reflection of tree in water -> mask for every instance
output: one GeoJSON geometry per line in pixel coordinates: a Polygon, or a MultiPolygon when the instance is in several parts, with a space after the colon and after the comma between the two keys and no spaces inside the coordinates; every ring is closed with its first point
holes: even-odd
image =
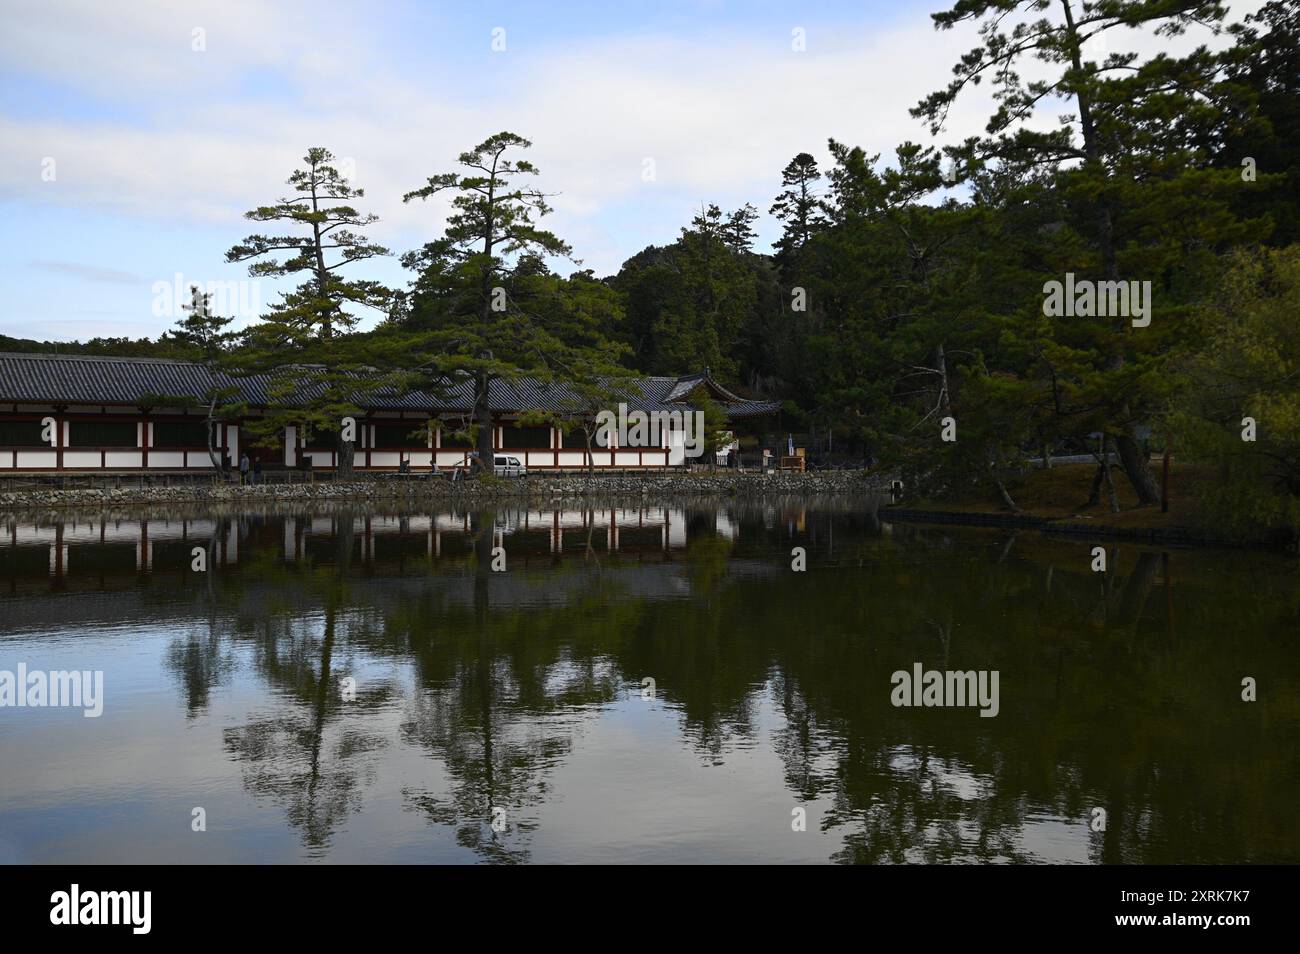
{"type": "Polygon", "coordinates": [[[876,750],[867,764],[857,767],[852,783],[837,787],[823,826],[827,829],[847,826],[843,847],[830,859],[840,863],[878,863],[1025,862],[1033,859],[1021,848],[1021,833],[1029,807],[1024,799],[1008,794],[1001,780],[976,777],[962,757],[946,758],[901,746],[893,750],[876,750]]]}
{"type": "Polygon", "coordinates": [[[527,838],[536,826],[525,812],[547,800],[552,768],[570,752],[572,735],[554,733],[547,721],[533,716],[524,723],[507,712],[518,699],[501,673],[487,673],[488,683],[480,682],[484,674],[476,673],[452,690],[420,695],[401,731],[404,742],[421,746],[444,765],[451,780],[449,792],[439,793],[409,789],[404,793],[409,806],[424,813],[431,822],[455,828],[457,842],[492,862],[505,863],[527,861],[527,838]],[[503,810],[504,831],[493,830],[495,809],[503,810]]]}
{"type": "MultiPolygon", "coordinates": [[[[798,800],[822,802],[822,830],[842,836],[837,862],[1038,860],[1032,829],[1035,815],[1052,819],[1056,833],[1095,861],[1179,861],[1204,855],[1186,846],[1209,831],[1227,830],[1238,853],[1224,859],[1295,857],[1295,833],[1260,820],[1279,779],[1295,778],[1294,764],[1248,725],[1228,697],[1221,718],[1204,700],[1223,692],[1224,639],[1279,630],[1279,619],[1300,612],[1300,596],[1216,557],[1213,599],[1190,593],[1174,617],[1168,567],[1151,552],[1112,548],[1107,576],[1087,572],[1087,546],[1049,545],[1033,535],[989,535],[983,548],[943,530],[853,533],[842,519],[832,535],[810,515],[807,528],[826,548],[809,547],[811,572],[756,580],[736,571],[740,560],[788,563],[787,526],[744,526],[734,543],[699,530],[686,553],[665,554],[688,585],[677,599],[642,599],[620,591],[618,560],[574,559],[539,572],[546,583],[577,573],[590,585],[557,604],[504,598],[532,569],[491,574],[492,515],[480,515],[466,586],[403,587],[387,595],[374,626],[353,593],[323,585],[332,574],[291,572],[282,581],[257,572],[291,594],[268,621],[247,611],[237,623],[238,639],[251,640],[257,669],[292,710],[227,734],[227,749],[242,763],[249,789],[281,802],[308,845],[322,850],[342,819],[358,805],[379,746],[325,689],[337,675],[340,647],[413,665],[418,688],[406,706],[399,737],[442,763],[446,781],[405,790],[406,806],[455,831],[459,843],[490,861],[526,860],[539,811],[588,714],[652,676],[664,705],[679,714],[683,743],[717,763],[738,746],[771,744],[782,763],[785,786],[798,800]],[[889,703],[890,673],[917,660],[927,667],[1001,671],[1002,714],[986,721],[972,710],[894,709],[889,703]],[[286,621],[324,602],[325,620],[307,631],[286,621]],[[1098,804],[1109,812],[1105,834],[1087,831],[1088,812],[1098,804]],[[768,737],[757,716],[769,702],[781,720],[768,737]],[[492,807],[505,808],[507,831],[492,831],[492,807]]],[[[191,704],[200,706],[219,666],[202,643],[173,652],[191,704]]],[[[1243,664],[1263,672],[1285,669],[1284,656],[1259,656],[1278,641],[1254,640],[1243,664]]],[[[351,554],[350,521],[338,528],[351,554]]]]}
{"type": "MultiPolygon", "coordinates": [[[[1021,833],[1026,807],[1015,778],[1001,778],[1001,758],[992,740],[999,728],[973,710],[894,709],[889,701],[891,671],[919,662],[929,669],[1001,669],[1007,676],[1006,650],[985,626],[972,625],[1016,599],[1021,582],[998,570],[995,560],[951,559],[941,539],[937,555],[885,541],[858,560],[846,546],[840,554],[846,563],[868,565],[870,573],[830,571],[801,579],[784,593],[799,605],[805,625],[792,633],[778,633],[775,652],[781,663],[769,691],[785,725],[773,733],[773,745],[784,765],[787,785],[804,801],[825,800],[821,829],[843,831],[843,846],[831,860],[854,863],[1022,860],[1021,833]]],[[[756,594],[755,613],[769,611],[766,596],[756,594]]]]}
{"type": "Polygon", "coordinates": [[[215,616],[204,626],[191,626],[184,635],[171,640],[167,648],[164,666],[179,677],[184,695],[187,718],[192,719],[205,713],[209,705],[212,687],[228,682],[235,669],[235,657],[223,640],[218,621],[215,616]]]}
{"type": "Polygon", "coordinates": [[[340,627],[337,606],[329,605],[319,634],[314,625],[296,626],[287,621],[267,621],[262,651],[258,653],[258,669],[271,685],[284,689],[288,711],[225,731],[226,752],[242,764],[245,786],[251,793],[269,797],[284,806],[289,823],[302,831],[304,844],[312,849],[325,850],[336,827],[351,812],[359,810],[363,784],[374,780],[374,755],[385,743],[356,724],[356,715],[382,700],[358,694],[356,702],[343,702],[332,662],[340,627]]]}
{"type": "Polygon", "coordinates": [[[773,730],[772,741],[774,751],[783,763],[786,785],[802,802],[816,799],[826,788],[825,778],[833,775],[841,742],[839,727],[824,725],[819,715],[800,691],[781,671],[772,677],[772,693],[779,711],[784,715],[785,725],[773,730]]]}
{"type": "Polygon", "coordinates": [[[254,664],[267,683],[283,691],[279,697],[286,711],[225,731],[225,751],[242,765],[245,787],[253,794],[270,798],[284,807],[289,824],[301,831],[304,844],[314,855],[327,852],[334,831],[352,813],[359,811],[364,787],[374,781],[378,753],[386,744],[382,738],[364,728],[362,717],[389,704],[395,690],[387,683],[357,687],[355,701],[344,701],[339,682],[343,674],[336,657],[350,640],[352,627],[362,625],[358,614],[341,610],[349,596],[344,577],[350,565],[354,541],[352,514],[344,510],[338,517],[336,538],[337,566],[335,570],[264,568],[263,573],[278,573],[280,589],[324,600],[323,618],[300,620],[294,608],[268,616],[255,626],[254,664]]]}
{"type": "Polygon", "coordinates": [[[616,647],[618,665],[625,674],[653,676],[661,699],[681,712],[683,734],[707,762],[720,765],[728,749],[737,744],[750,744],[756,736],[754,687],[764,682],[772,662],[770,641],[744,601],[743,593],[727,576],[732,542],[714,534],[716,516],[713,512],[692,511],[687,521],[698,535],[690,540],[681,564],[689,585],[689,600],[654,604],[616,647]]]}
{"type": "MultiPolygon", "coordinates": [[[[1223,636],[1249,625],[1276,631],[1279,606],[1247,586],[1224,606],[1220,558],[1215,559],[1213,598],[1188,589],[1177,616],[1185,641],[1193,613],[1195,642],[1177,644],[1167,557],[1134,548],[1111,549],[1109,579],[1088,571],[1089,548],[1020,538],[1011,557],[1005,540],[990,535],[987,549],[947,550],[947,531],[904,529],[906,547],[883,541],[863,555],[869,574],[811,573],[774,594],[755,586],[746,595],[752,614],[800,622],[774,640],[778,672],[770,691],[786,723],[774,736],[789,787],[805,800],[825,800],[824,829],[845,832],[840,861],[1034,860],[1068,845],[1072,856],[1107,862],[1176,862],[1207,856],[1205,832],[1223,828],[1222,805],[1266,804],[1268,780],[1286,777],[1249,707],[1235,707],[1236,685],[1222,679],[1223,636]],[[975,710],[894,708],[888,702],[890,672],[917,661],[927,668],[1001,671],[1000,716],[981,720],[975,710]],[[1093,807],[1108,811],[1105,833],[1088,830],[1093,807]],[[1154,598],[1163,566],[1163,593],[1154,598]]],[[[1260,829],[1269,812],[1231,811],[1236,857],[1285,857],[1260,829]]]]}
{"type": "Polygon", "coordinates": [[[527,844],[537,824],[528,811],[549,798],[552,772],[569,753],[587,708],[610,702],[623,684],[614,670],[601,661],[599,641],[573,640],[574,635],[590,631],[594,619],[616,628],[622,617],[641,612],[638,603],[614,600],[600,574],[591,574],[592,588],[581,598],[547,611],[491,610],[493,575],[490,570],[494,515],[486,511],[475,519],[473,603],[470,607],[442,606],[438,615],[445,622],[438,632],[414,622],[423,616],[406,610],[400,615],[410,628],[389,636],[408,640],[415,655],[420,688],[400,732],[405,742],[423,748],[442,763],[450,779],[446,791],[406,790],[407,804],[437,824],[455,828],[458,843],[494,863],[514,863],[528,860],[527,844]],[[504,809],[504,831],[493,830],[493,809],[504,809]]]}
{"type": "Polygon", "coordinates": [[[164,665],[179,678],[184,692],[187,718],[192,719],[206,712],[213,687],[228,682],[235,669],[235,656],[223,639],[223,627],[228,625],[223,618],[215,582],[217,574],[216,546],[219,538],[226,528],[226,520],[213,520],[213,531],[204,543],[207,570],[204,574],[201,597],[206,610],[205,622],[187,627],[185,634],[174,639],[168,645],[164,665]]]}

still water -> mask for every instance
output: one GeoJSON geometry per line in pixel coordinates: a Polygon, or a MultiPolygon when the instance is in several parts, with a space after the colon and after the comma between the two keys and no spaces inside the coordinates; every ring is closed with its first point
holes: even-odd
{"type": "Polygon", "coordinates": [[[816,503],[437,512],[340,510],[94,515],[0,524],[0,672],[103,671],[102,715],[88,719],[78,707],[0,707],[0,862],[489,862],[1144,863],[1300,861],[1300,665],[1300,591],[1295,558],[1265,552],[1109,547],[1109,573],[1090,571],[1092,540],[890,523],[869,500],[816,503]],[[922,670],[997,672],[997,716],[964,706],[895,706],[893,673],[922,670]],[[1242,701],[1244,678],[1256,680],[1256,702],[1242,701]],[[792,570],[793,548],[805,549],[806,571],[792,570]]]}

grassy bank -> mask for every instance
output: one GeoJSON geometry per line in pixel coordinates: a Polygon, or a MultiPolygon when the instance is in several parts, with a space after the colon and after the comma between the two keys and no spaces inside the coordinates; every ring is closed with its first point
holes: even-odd
{"type": "MultiPolygon", "coordinates": [[[[1217,540],[1239,543],[1284,543],[1284,534],[1263,529],[1247,534],[1226,531],[1204,504],[1215,477],[1204,468],[1174,463],[1170,467],[1168,512],[1157,506],[1139,507],[1137,498],[1121,470],[1115,469],[1113,476],[1119,510],[1113,513],[1104,487],[1099,504],[1089,505],[1088,500],[1097,466],[1082,462],[1044,469],[1028,469],[1007,479],[1008,490],[1019,509],[1013,512],[999,503],[985,485],[962,488],[945,497],[901,501],[901,506],[909,511],[960,515],[1042,523],[1049,528],[1073,529],[1090,527],[1120,535],[1217,540]]],[[[1160,461],[1152,461],[1159,474],[1160,461]]]]}

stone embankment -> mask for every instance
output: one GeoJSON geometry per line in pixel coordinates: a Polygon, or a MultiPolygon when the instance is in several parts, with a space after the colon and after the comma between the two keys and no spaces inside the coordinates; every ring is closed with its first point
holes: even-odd
{"type": "Polygon", "coordinates": [[[169,484],[160,478],[111,487],[64,487],[51,484],[0,487],[0,510],[42,510],[140,504],[203,503],[229,505],[283,502],[381,501],[425,500],[464,504],[527,500],[637,499],[672,500],[699,496],[712,497],[877,493],[889,486],[886,477],[861,471],[834,471],[817,473],[652,473],[624,473],[589,477],[581,475],[457,481],[423,478],[371,477],[344,482],[273,483],[250,486],[194,481],[169,484]]]}

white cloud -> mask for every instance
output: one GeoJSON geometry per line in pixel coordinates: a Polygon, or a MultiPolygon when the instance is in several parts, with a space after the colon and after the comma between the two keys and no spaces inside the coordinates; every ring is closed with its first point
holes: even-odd
{"type": "MultiPolygon", "coordinates": [[[[283,181],[308,146],[322,144],[353,160],[370,206],[384,218],[374,235],[401,251],[434,236],[446,211],[446,202],[402,204],[401,193],[419,186],[430,173],[451,169],[456,154],[493,132],[508,128],[533,139],[543,187],[558,193],[552,225],[590,266],[607,273],[645,244],[672,240],[676,230],[627,238],[615,211],[653,202],[679,210],[682,225],[702,200],[732,206],[751,200],[764,214],[779,185],[780,170],[795,153],[809,150],[825,162],[828,136],[886,155],[902,140],[928,141],[928,132],[907,112],[923,95],[946,84],[954,61],[975,41],[971,30],[935,32],[925,16],[875,31],[864,23],[836,32],[810,28],[807,53],[790,51],[788,31],[772,35],[701,33],[572,39],[546,50],[513,41],[509,53],[474,62],[487,78],[453,64],[390,62],[377,35],[364,26],[364,19],[300,3],[282,7],[244,0],[175,5],[162,2],[107,4],[88,2],[24,6],[22,15],[7,14],[0,55],[8,66],[135,107],[128,118],[0,117],[0,196],[33,204],[57,203],[139,218],[229,226],[232,241],[244,234],[243,211],[282,193],[283,181]],[[190,51],[190,30],[206,29],[207,53],[190,51]],[[41,159],[58,161],[56,182],[41,180],[41,159]],[[641,175],[643,159],[655,159],[656,182],[645,183],[641,175]],[[268,82],[264,99],[250,95],[254,73],[268,82]]],[[[978,132],[991,109],[986,85],[961,100],[949,123],[949,140],[978,132]]],[[[1168,47],[1162,40],[1141,43],[1147,50],[1168,47]]]]}
{"type": "Polygon", "coordinates": [[[29,263],[34,268],[59,274],[72,276],[91,283],[134,285],[142,283],[143,279],[129,272],[115,269],[69,262],[41,260],[35,260],[29,263]]]}

